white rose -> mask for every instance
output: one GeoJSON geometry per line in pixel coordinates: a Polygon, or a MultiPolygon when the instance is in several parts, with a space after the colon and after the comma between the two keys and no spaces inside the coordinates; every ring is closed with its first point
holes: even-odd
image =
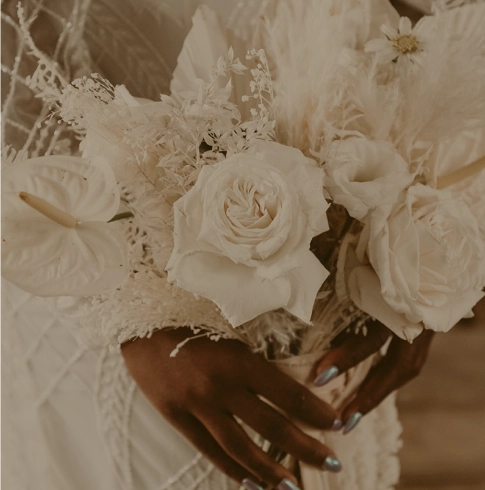
{"type": "Polygon", "coordinates": [[[344,206],[351,216],[362,221],[370,210],[380,205],[394,203],[400,192],[410,185],[413,179],[404,160],[394,149],[390,143],[379,141],[370,141],[364,138],[353,138],[332,143],[329,153],[329,159],[324,167],[326,176],[323,184],[336,203],[344,206]]]}
{"type": "Polygon", "coordinates": [[[465,203],[453,197],[448,191],[440,191],[417,183],[401,196],[396,206],[384,206],[375,210],[363,231],[357,249],[357,255],[360,262],[364,262],[367,258],[372,266],[361,266],[353,269],[349,277],[349,289],[352,298],[359,307],[385,324],[401,337],[411,340],[419,334],[423,327],[436,331],[446,332],[462,318],[469,314],[472,308],[485,294],[481,291],[485,284],[485,245],[480,235],[477,221],[465,203]]]}
{"type": "Polygon", "coordinates": [[[169,281],[173,281],[181,288],[215,302],[233,326],[237,326],[263,313],[282,307],[309,324],[316,295],[329,273],[309,250],[311,238],[329,229],[326,214],[328,205],[323,196],[323,172],[312,160],[308,159],[298,150],[275,143],[259,142],[249,152],[234,155],[215,165],[204,167],[194,187],[174,204],[174,249],[167,267],[169,281]]]}

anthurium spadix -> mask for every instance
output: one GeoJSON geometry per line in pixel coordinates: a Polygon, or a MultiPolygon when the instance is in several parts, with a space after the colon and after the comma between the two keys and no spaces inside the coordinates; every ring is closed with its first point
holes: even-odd
{"type": "Polygon", "coordinates": [[[11,166],[2,173],[2,275],[13,284],[37,296],[88,295],[100,294],[118,286],[129,273],[127,241],[108,222],[117,212],[120,201],[119,189],[114,174],[108,163],[102,158],[87,159],[63,156],[48,156],[28,160],[11,166]]]}

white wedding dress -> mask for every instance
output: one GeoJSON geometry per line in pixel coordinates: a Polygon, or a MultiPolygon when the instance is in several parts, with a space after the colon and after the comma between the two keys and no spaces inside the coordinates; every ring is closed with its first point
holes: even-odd
{"type": "MultiPolygon", "coordinates": [[[[166,422],[145,398],[127,372],[119,352],[89,349],[78,345],[72,332],[76,325],[68,325],[48,300],[34,297],[4,282],[2,292],[3,482],[7,490],[228,490],[240,487],[223,475],[166,422]]],[[[27,16],[37,13],[39,18],[30,27],[36,43],[63,65],[72,79],[97,70],[114,83],[124,83],[133,95],[154,99],[161,93],[167,93],[172,72],[198,2],[193,0],[21,0],[27,16]]],[[[343,463],[344,472],[334,475],[301,467],[305,490],[385,490],[393,488],[399,477],[398,456],[400,428],[395,407],[395,398],[391,396],[369,415],[347,437],[340,434],[314,434],[333,448],[343,463]]],[[[3,43],[2,74],[4,78],[2,137],[17,150],[28,149],[32,157],[69,143],[61,139],[55,127],[38,124],[49,112],[27,87],[25,78],[36,67],[19,29],[15,1],[2,2],[3,43]]],[[[240,37],[247,39],[265,2],[258,1],[205,0],[240,37]]],[[[369,363],[364,363],[353,375],[336,380],[317,393],[336,406],[351,392],[369,369],[369,363]]],[[[308,369],[315,355],[281,362],[280,367],[313,389],[308,369]]]]}

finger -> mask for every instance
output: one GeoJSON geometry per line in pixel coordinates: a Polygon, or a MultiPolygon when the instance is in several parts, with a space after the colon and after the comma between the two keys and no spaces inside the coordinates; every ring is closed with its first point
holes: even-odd
{"type": "Polygon", "coordinates": [[[192,415],[186,412],[179,411],[168,419],[199,451],[203,455],[210,461],[220,470],[228,476],[239,483],[243,482],[243,480],[248,480],[257,483],[258,477],[239,464],[225,452],[199,420],[192,415]]]}
{"type": "Polygon", "coordinates": [[[319,398],[305,387],[289,376],[283,373],[269,363],[263,360],[260,362],[253,362],[252,366],[246,370],[246,379],[250,390],[260,395],[292,417],[315,428],[323,430],[331,430],[339,419],[338,414],[334,408],[319,398]]]}
{"type": "Polygon", "coordinates": [[[367,323],[367,335],[357,334],[351,334],[337,347],[328,352],[320,361],[316,370],[316,377],[314,382],[316,386],[323,386],[336,377],[362,362],[375,352],[379,351],[392,334],[390,330],[379,322],[373,321],[367,323]]]}
{"type": "Polygon", "coordinates": [[[360,387],[355,397],[342,411],[342,418],[346,426],[345,433],[349,432],[357,423],[349,424],[351,418],[358,419],[379,405],[390,394],[417,376],[420,372],[427,358],[434,332],[426,330],[411,343],[397,337],[393,337],[386,355],[369,373],[360,387]]]}
{"type": "Polygon", "coordinates": [[[333,451],[312,437],[306,434],[289,420],[249,391],[239,393],[229,397],[229,407],[233,414],[266,439],[285,452],[292,455],[297,459],[321,469],[337,472],[341,470],[341,466],[333,451]]]}
{"type": "Polygon", "coordinates": [[[250,473],[256,476],[260,480],[276,488],[284,479],[297,483],[295,476],[286,468],[277,463],[266,453],[251,440],[240,424],[235,421],[228,413],[219,413],[215,414],[211,412],[197,414],[201,422],[211,434],[214,439],[230,458],[246,469],[250,473]]]}

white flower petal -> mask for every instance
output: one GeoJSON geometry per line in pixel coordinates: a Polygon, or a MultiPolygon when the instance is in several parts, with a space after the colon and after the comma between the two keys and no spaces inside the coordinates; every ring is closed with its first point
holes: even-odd
{"type": "Polygon", "coordinates": [[[381,27],[381,31],[390,39],[391,39],[398,35],[397,30],[385,24],[384,23],[381,27]]]}
{"type": "Polygon", "coordinates": [[[82,157],[89,160],[94,157],[101,157],[105,158],[112,168],[118,182],[126,182],[132,179],[136,175],[139,170],[138,166],[135,161],[130,160],[130,155],[124,145],[113,143],[93,129],[88,129],[86,135],[81,143],[79,147],[82,152],[82,157]]]}
{"type": "Polygon", "coordinates": [[[471,291],[465,294],[455,297],[452,301],[448,301],[439,308],[433,307],[421,307],[421,313],[423,318],[423,322],[427,328],[437,332],[447,332],[469,313],[472,309],[485,295],[485,293],[478,291],[471,291]]]}
{"type": "MultiPolygon", "coordinates": [[[[379,298],[386,303],[392,312],[412,323],[422,325],[426,328],[438,331],[447,331],[465,315],[482,296],[482,290],[485,284],[485,246],[476,219],[463,201],[452,199],[452,194],[447,191],[440,191],[421,184],[415,184],[402,194],[392,208],[384,205],[375,209],[365,227],[363,235],[365,242],[360,248],[359,257],[363,259],[363,247],[374,270],[368,270],[376,274],[375,278],[365,278],[369,287],[374,279],[373,290],[379,285],[379,298]]],[[[368,298],[364,301],[365,294],[356,290],[365,283],[361,270],[359,278],[355,275],[352,296],[355,301],[364,304],[363,309],[390,327],[399,335],[398,329],[402,327],[385,309],[380,318],[374,311],[376,305],[368,298]]]]}
{"type": "Polygon", "coordinates": [[[104,293],[108,290],[119,285],[128,275],[128,255],[124,237],[115,232],[112,227],[104,223],[90,222],[72,229],[66,229],[45,218],[45,220],[20,221],[4,223],[2,227],[2,275],[9,281],[24,290],[38,296],[91,295],[104,293]]]}
{"type": "Polygon", "coordinates": [[[287,305],[291,294],[290,281],[288,277],[282,277],[272,280],[264,280],[256,275],[256,269],[233,263],[230,259],[203,252],[196,252],[182,257],[169,272],[168,279],[176,283],[180,287],[195,294],[212,300],[221,310],[232,326],[236,327],[264,313],[287,305]]]}
{"type": "Polygon", "coordinates": [[[288,274],[291,284],[291,296],[287,306],[285,308],[286,310],[306,323],[310,324],[314,304],[316,296],[320,288],[329,275],[329,271],[326,270],[313,253],[309,251],[304,255],[301,267],[293,270],[288,274]]]}
{"type": "Polygon", "coordinates": [[[432,22],[432,17],[428,16],[424,16],[416,23],[412,30],[413,33],[418,39],[421,43],[421,40],[427,38],[429,33],[433,29],[432,22]]]}
{"type": "Polygon", "coordinates": [[[314,237],[329,230],[329,226],[326,212],[330,205],[325,199],[323,193],[323,187],[324,173],[321,168],[310,165],[302,165],[289,175],[290,179],[299,191],[302,210],[308,217],[308,223],[314,237]]]}
{"type": "Polygon", "coordinates": [[[406,17],[401,17],[399,23],[399,34],[411,34],[412,30],[412,23],[410,19],[406,17]]]}
{"type": "Polygon", "coordinates": [[[15,285],[38,296],[77,295],[99,294],[119,285],[128,273],[128,254],[125,239],[113,230],[113,226],[103,222],[111,218],[119,207],[119,191],[112,171],[105,161],[96,159],[92,162],[73,157],[43,157],[26,161],[9,168],[4,173],[2,181],[3,202],[2,211],[2,275],[15,285]],[[62,226],[29,206],[18,197],[20,191],[25,191],[74,216],[80,224],[71,229],[62,226]]]}
{"type": "Polygon", "coordinates": [[[368,41],[365,45],[365,51],[368,52],[376,52],[384,50],[392,47],[391,43],[386,39],[375,39],[368,41]]]}
{"type": "Polygon", "coordinates": [[[376,53],[377,58],[379,63],[384,64],[390,63],[396,59],[398,60],[402,58],[397,51],[391,46],[387,47],[381,51],[376,53]]]}
{"type": "Polygon", "coordinates": [[[364,138],[350,138],[346,140],[334,142],[331,147],[330,157],[324,167],[326,173],[325,182],[325,187],[332,196],[335,202],[344,206],[351,216],[362,221],[373,208],[395,202],[401,192],[411,184],[413,177],[409,172],[405,161],[388,142],[378,141],[371,141],[364,138]]]}
{"type": "Polygon", "coordinates": [[[423,329],[422,325],[414,324],[410,322],[404,317],[393,310],[386,302],[380,292],[380,283],[377,276],[370,266],[361,266],[352,270],[348,279],[348,285],[350,297],[359,308],[388,327],[399,337],[406,340],[411,341],[419,335],[423,329]]]}
{"type": "Polygon", "coordinates": [[[11,167],[5,172],[2,193],[16,193],[25,191],[43,199],[54,206],[72,215],[80,221],[107,221],[113,217],[118,210],[120,199],[118,186],[113,172],[104,158],[94,158],[90,161],[77,157],[55,156],[48,156],[31,159],[11,167]]]}
{"type": "MultiPolygon", "coordinates": [[[[180,94],[187,91],[198,91],[197,79],[209,81],[212,68],[217,65],[218,58],[227,55],[230,48],[234,51],[235,57],[244,61],[247,49],[246,44],[229,29],[225,28],[223,23],[215,11],[206,5],[199,5],[192,18],[192,27],[185,39],[182,49],[178,57],[170,87],[172,97],[176,100],[181,101],[180,94]]],[[[252,103],[242,104],[241,100],[242,96],[247,94],[250,74],[248,69],[248,74],[242,74],[231,77],[230,81],[233,88],[230,100],[238,107],[244,119],[250,120],[249,111],[252,103]]],[[[224,88],[229,78],[220,77],[215,83],[216,88],[224,88]]]]}
{"type": "Polygon", "coordinates": [[[292,172],[301,165],[305,165],[308,163],[306,158],[301,151],[295,148],[279,144],[279,143],[263,141],[256,141],[244,155],[255,155],[257,159],[264,162],[264,164],[272,166],[279,171],[287,175],[292,172]]]}

